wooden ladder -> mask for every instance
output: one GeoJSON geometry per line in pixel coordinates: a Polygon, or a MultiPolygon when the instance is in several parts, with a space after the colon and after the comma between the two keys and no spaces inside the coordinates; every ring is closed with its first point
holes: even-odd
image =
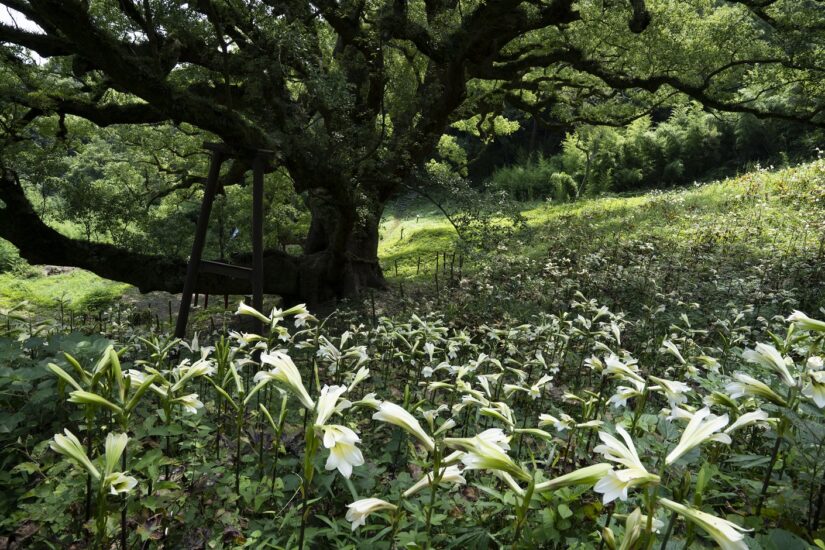
{"type": "MultiPolygon", "coordinates": [[[[273,152],[266,150],[256,150],[252,166],[253,175],[252,186],[253,195],[251,232],[252,240],[252,268],[202,259],[209,220],[215,197],[219,189],[219,179],[221,166],[226,159],[234,156],[232,149],[221,143],[204,143],[203,147],[211,152],[211,160],[208,176],[205,182],[205,190],[197,221],[195,234],[186,274],[174,336],[184,339],[193,295],[196,290],[198,274],[202,272],[232,278],[250,280],[252,292],[252,306],[261,312],[263,305],[263,179],[268,159],[273,152]]],[[[255,319],[255,331],[260,332],[263,324],[255,319]]]]}

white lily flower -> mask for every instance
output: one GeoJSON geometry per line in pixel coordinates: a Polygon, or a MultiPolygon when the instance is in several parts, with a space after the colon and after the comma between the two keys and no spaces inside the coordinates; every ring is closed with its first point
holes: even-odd
{"type": "Polygon", "coordinates": [[[733,375],[734,381],[729,383],[725,387],[726,391],[730,394],[730,398],[735,399],[742,396],[757,396],[773,403],[779,406],[786,406],[785,400],[775,392],[766,384],[744,373],[736,373],[733,375]]]}
{"type": "Polygon", "coordinates": [[[584,360],[584,364],[592,370],[598,373],[602,373],[606,365],[596,356],[594,355],[584,360]]]}
{"type": "Polygon", "coordinates": [[[641,485],[654,484],[659,483],[660,479],[657,475],[651,474],[643,468],[631,468],[622,470],[611,470],[601,479],[594,486],[594,491],[603,494],[603,503],[607,504],[617,499],[624,501],[628,500],[628,492],[630,488],[641,485]]]}
{"type": "Polygon", "coordinates": [[[197,398],[199,397],[197,393],[193,393],[174,399],[173,402],[181,405],[186,413],[192,414],[196,414],[199,409],[203,408],[203,403],[197,398]]]}
{"type": "Polygon", "coordinates": [[[480,415],[491,417],[500,420],[511,427],[515,426],[515,423],[511,409],[505,402],[494,402],[491,407],[484,407],[479,410],[480,415]]]}
{"type": "Polygon", "coordinates": [[[430,342],[426,342],[423,347],[424,352],[428,355],[430,361],[432,362],[433,360],[433,356],[436,349],[435,345],[434,344],[430,342]]]}
{"type": "MultiPolygon", "coordinates": [[[[301,303],[291,307],[284,311],[280,312],[280,317],[287,317],[293,315],[305,315],[309,313],[305,303],[301,303]]],[[[275,310],[273,310],[273,317],[275,316],[274,313],[275,310]]]]}
{"type": "Polygon", "coordinates": [[[586,400],[579,396],[573,393],[569,392],[565,392],[562,396],[562,400],[570,402],[585,404],[586,400]]]}
{"type": "Polygon", "coordinates": [[[440,389],[451,389],[455,386],[449,383],[441,382],[433,382],[428,385],[428,391],[433,392],[440,389]]]}
{"type": "Polygon", "coordinates": [[[561,433],[572,427],[576,424],[574,419],[565,413],[561,413],[561,418],[557,418],[549,414],[540,414],[538,426],[543,427],[551,424],[557,432],[561,433]]]}
{"type": "Polygon", "coordinates": [[[569,486],[580,485],[589,485],[594,484],[607,475],[613,468],[610,464],[604,463],[600,463],[590,466],[584,467],[551,480],[536,484],[534,490],[539,493],[549,490],[554,490],[569,486]]]}
{"type": "Polygon", "coordinates": [[[767,344],[757,343],[754,349],[748,349],[743,352],[742,356],[747,362],[755,363],[780,375],[781,379],[788,387],[796,387],[796,381],[789,371],[785,360],[776,348],[767,344]]]}
{"type": "Polygon", "coordinates": [[[457,425],[457,422],[453,419],[448,419],[437,429],[435,430],[434,435],[438,435],[448,431],[457,425]]]}
{"type": "Polygon", "coordinates": [[[128,437],[126,433],[120,434],[108,433],[105,441],[104,460],[104,478],[114,471],[125,449],[128,442],[128,437]]]}
{"type": "Polygon", "coordinates": [[[116,495],[130,492],[138,483],[136,479],[121,472],[115,472],[107,475],[104,481],[105,486],[108,486],[111,494],[116,495]]]}
{"type": "Polygon", "coordinates": [[[260,358],[261,362],[275,367],[272,371],[261,371],[256,374],[253,381],[257,383],[265,378],[269,378],[278,381],[293,393],[297,397],[304,407],[310,410],[314,409],[314,403],[303,385],[300,373],[291,358],[283,352],[275,351],[270,354],[266,353],[262,353],[260,358]]]}
{"type": "Polygon", "coordinates": [[[254,317],[259,320],[268,325],[270,325],[272,321],[271,319],[255,309],[247,305],[243,302],[240,302],[236,315],[246,315],[254,317]]]}
{"type": "Polygon", "coordinates": [[[666,464],[671,464],[695,447],[707,441],[714,441],[726,444],[730,444],[731,440],[730,436],[724,433],[717,433],[728,424],[729,418],[727,414],[720,416],[712,415],[708,406],[695,413],[687,425],[677,446],[670,452],[666,458],[666,464]]]}
{"type": "Polygon", "coordinates": [[[489,383],[489,375],[478,375],[476,378],[488,397],[492,397],[492,392],[489,383]]]}
{"type": "Polygon", "coordinates": [[[750,531],[731,522],[710,514],[688,507],[665,498],[660,498],[658,502],[667,509],[677,513],[695,524],[710,535],[723,550],[747,550],[748,546],[744,539],[744,532],[750,531]]]}
{"type": "Polygon", "coordinates": [[[801,311],[795,310],[786,320],[794,323],[804,330],[821,332],[825,332],[825,321],[822,321],[811,318],[801,311]]]}
{"type": "Polygon", "coordinates": [[[627,468],[626,470],[611,471],[596,483],[594,490],[599,493],[603,493],[603,503],[608,503],[618,498],[624,500],[628,499],[628,490],[634,486],[660,482],[659,476],[649,473],[641,462],[630,435],[620,425],[615,428],[624,440],[624,444],[608,432],[600,432],[599,436],[603,443],[594,448],[594,452],[600,453],[608,460],[621,464],[627,468]]]}
{"type": "Polygon", "coordinates": [[[490,402],[482,396],[468,395],[462,395],[462,401],[465,405],[468,404],[473,404],[478,405],[482,407],[486,407],[490,406],[490,402]]]}
{"type": "Polygon", "coordinates": [[[299,328],[303,326],[306,326],[309,321],[318,321],[311,313],[305,312],[296,314],[294,320],[294,324],[295,328],[299,328]]]}
{"type": "Polygon", "coordinates": [[[361,440],[354,431],[347,427],[338,425],[331,425],[327,426],[323,426],[323,446],[331,451],[325,466],[325,470],[332,470],[337,469],[345,478],[349,479],[351,475],[353,467],[363,465],[364,461],[362,453],[355,445],[361,440]]]}
{"type": "Polygon", "coordinates": [[[52,450],[75,460],[91,474],[93,478],[98,479],[102,476],[90,460],[77,437],[68,429],[64,429],[65,435],[61,434],[55,434],[49,446],[52,450]]]}
{"type": "Polygon", "coordinates": [[[328,420],[336,410],[339,398],[348,390],[346,386],[325,386],[322,389],[318,398],[316,419],[314,425],[319,427],[325,425],[328,420]]]}
{"type": "MultiPolygon", "coordinates": [[[[609,398],[608,403],[612,404],[613,407],[618,409],[627,406],[627,400],[630,399],[642,396],[642,392],[640,388],[636,388],[625,386],[618,386],[614,395],[609,398]]],[[[639,384],[643,387],[645,384],[639,384]]]]}
{"type": "Polygon", "coordinates": [[[662,344],[663,348],[659,352],[669,353],[677,359],[679,363],[683,364],[687,363],[676,346],[672,341],[668,340],[664,340],[662,344]]]}
{"type": "Polygon", "coordinates": [[[475,436],[499,447],[503,451],[507,451],[511,449],[509,444],[511,437],[507,435],[501,428],[490,428],[480,433],[475,436]]]}
{"type": "Polygon", "coordinates": [[[133,387],[136,387],[140,385],[148,378],[147,374],[141,371],[134,369],[128,369],[123,373],[125,377],[129,378],[133,387]]]}
{"type": "Polygon", "coordinates": [[[372,392],[363,396],[361,400],[352,403],[352,407],[359,407],[364,406],[377,410],[382,402],[376,398],[376,393],[372,392]]]}
{"type": "MultiPolygon", "coordinates": [[[[454,484],[466,484],[466,481],[458,467],[454,466],[449,466],[440,469],[441,476],[438,485],[451,483],[454,484]]],[[[417,482],[403,493],[404,498],[408,498],[426,487],[431,486],[433,479],[433,473],[431,472],[423,477],[417,482]]]]}
{"type": "Polygon", "coordinates": [[[630,436],[622,426],[616,426],[617,432],[621,435],[625,442],[624,444],[612,435],[606,432],[599,432],[599,436],[603,443],[594,448],[594,452],[600,453],[608,460],[622,464],[627,468],[645,469],[640,459],[630,436]]]}
{"type": "Polygon", "coordinates": [[[678,419],[679,420],[690,420],[694,417],[695,413],[681,408],[677,406],[672,406],[674,407],[670,410],[670,414],[666,418],[666,420],[670,421],[678,419]]]}
{"type": "Polygon", "coordinates": [[[825,370],[817,370],[807,372],[807,382],[802,390],[802,394],[814,401],[817,407],[821,408],[825,407],[825,370]]]}
{"type": "Polygon", "coordinates": [[[348,391],[350,391],[360,383],[368,378],[370,372],[368,368],[362,366],[358,370],[354,375],[353,379],[348,388],[348,391]]]}
{"type": "Polygon", "coordinates": [[[422,411],[419,409],[421,415],[427,422],[431,431],[433,431],[435,428],[434,424],[436,419],[442,410],[443,411],[450,409],[446,404],[441,404],[437,409],[424,410],[422,411]]]}
{"type": "Polygon", "coordinates": [[[739,407],[734,399],[723,393],[718,391],[714,391],[703,398],[704,405],[716,407],[725,407],[738,413],[739,407]]]}
{"type": "Polygon", "coordinates": [[[541,393],[545,385],[549,383],[553,380],[553,377],[549,375],[544,375],[533,385],[529,388],[528,393],[532,399],[536,399],[541,396],[541,393]]]}
{"type": "Polygon", "coordinates": [[[685,394],[691,391],[691,387],[682,382],[663,379],[651,375],[649,378],[658,384],[658,388],[666,397],[671,406],[681,405],[687,401],[687,397],[685,394]]]}
{"type": "Polygon", "coordinates": [[[625,524],[625,531],[623,540],[619,550],[631,550],[636,547],[639,540],[646,526],[646,517],[643,521],[643,516],[640,509],[637,507],[632,513],[627,516],[625,524]]]}
{"type": "Polygon", "coordinates": [[[402,407],[388,401],[383,401],[379,406],[378,410],[372,417],[373,419],[385,422],[401,427],[409,433],[419,439],[426,449],[431,452],[434,450],[434,442],[424,431],[419,422],[406,410],[402,407]]]}
{"type": "Polygon", "coordinates": [[[267,339],[260,335],[255,334],[251,333],[243,333],[235,331],[230,331],[229,336],[243,345],[254,344],[261,342],[267,339]]]}
{"type": "Polygon", "coordinates": [[[597,420],[592,420],[585,422],[576,424],[576,429],[584,429],[599,428],[603,426],[605,422],[595,419],[597,420]]]}
{"type": "Polygon", "coordinates": [[[506,398],[511,398],[513,394],[517,391],[528,392],[529,390],[521,385],[511,384],[504,384],[503,387],[504,393],[506,398]]]}
{"type": "Polygon", "coordinates": [[[467,469],[499,470],[505,472],[525,481],[530,481],[530,476],[512,460],[498,444],[478,436],[470,438],[445,438],[444,442],[447,446],[466,451],[461,460],[467,469]]]}
{"type": "Polygon", "coordinates": [[[705,355],[701,355],[695,358],[704,368],[714,373],[718,373],[720,368],[720,364],[718,360],[712,357],[705,355]]]}
{"type": "Polygon", "coordinates": [[[730,433],[738,429],[755,424],[764,426],[768,426],[771,420],[776,420],[774,419],[770,419],[768,413],[758,408],[757,410],[747,413],[741,415],[729,426],[725,429],[725,433],[730,433]]]}
{"type": "Polygon", "coordinates": [[[356,530],[358,526],[365,525],[367,516],[377,511],[386,510],[396,510],[396,506],[378,498],[365,498],[347,505],[348,510],[346,514],[346,519],[352,523],[351,527],[352,531],[356,530]]]}
{"type": "Polygon", "coordinates": [[[623,380],[635,380],[644,384],[644,380],[638,372],[638,367],[634,364],[629,364],[623,363],[616,355],[611,355],[605,359],[605,366],[604,373],[615,378],[623,380]]]}
{"type": "Polygon", "coordinates": [[[491,470],[492,474],[500,479],[517,495],[521,497],[525,497],[525,491],[512,476],[508,473],[504,471],[500,470],[491,470]]]}

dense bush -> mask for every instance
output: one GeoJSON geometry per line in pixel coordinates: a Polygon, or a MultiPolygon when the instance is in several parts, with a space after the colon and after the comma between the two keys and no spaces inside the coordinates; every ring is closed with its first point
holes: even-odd
{"type": "Polygon", "coordinates": [[[11,244],[4,240],[0,239],[0,273],[12,271],[20,262],[20,260],[16,250],[11,244]]]}
{"type": "Polygon", "coordinates": [[[549,198],[558,201],[568,200],[583,195],[595,195],[606,192],[619,192],[684,183],[716,176],[739,169],[750,162],[793,156],[811,157],[818,133],[800,132],[798,128],[776,121],[762,121],[750,115],[721,115],[705,111],[694,104],[675,109],[665,122],[655,124],[649,116],[641,117],[624,128],[583,126],[566,136],[559,153],[550,157],[539,156],[526,162],[496,170],[491,179],[493,188],[505,190],[519,200],[536,200],[549,198]]]}

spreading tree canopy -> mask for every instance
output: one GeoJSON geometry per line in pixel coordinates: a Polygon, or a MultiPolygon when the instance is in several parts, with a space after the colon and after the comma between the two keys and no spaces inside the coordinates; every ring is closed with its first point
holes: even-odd
{"type": "MultiPolygon", "coordinates": [[[[46,224],[26,190],[38,184],[34,170],[21,177],[15,144],[43,139],[42,128],[52,128],[58,140],[80,124],[169,126],[183,136],[222,140],[236,152],[236,159],[221,176],[226,186],[241,183],[255,149],[275,151],[271,170],[286,174],[312,216],[300,256],[272,250],[266,254],[266,291],[294,299],[318,301],[384,282],[377,257],[378,227],[384,204],[406,186],[415,186],[422,165],[432,158],[447,131],[489,132],[503,113],[519,111],[543,124],[624,124],[680,97],[689,97],[717,110],[736,111],[824,126],[825,15],[816,0],[0,0],[7,9],[0,25],[0,233],[31,262],[78,266],[146,290],[180,291],[186,260],[169,255],[150,254],[121,243],[90,242],[67,237],[46,224]],[[41,128],[41,132],[27,132],[33,123],[42,119],[57,121],[41,128]]],[[[203,278],[200,287],[206,291],[241,291],[233,283],[203,278]]],[[[200,185],[200,179],[181,176],[167,191],[200,185]]]]}

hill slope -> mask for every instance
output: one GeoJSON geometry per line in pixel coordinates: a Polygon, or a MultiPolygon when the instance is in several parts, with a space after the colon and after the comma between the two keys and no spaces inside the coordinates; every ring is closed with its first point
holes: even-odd
{"type": "MultiPolygon", "coordinates": [[[[825,238],[825,160],[778,170],[759,169],[737,177],[694,186],[630,196],[606,196],[562,204],[542,203],[524,204],[526,228],[507,241],[491,243],[494,254],[466,255],[463,274],[472,273],[470,285],[477,294],[484,285],[494,285],[498,299],[542,300],[549,293],[563,299],[576,290],[609,303],[624,303],[634,298],[650,304],[657,293],[673,294],[686,301],[735,300],[739,305],[786,302],[822,307],[822,268],[825,238]],[[521,283],[509,277],[519,271],[521,283]]],[[[456,233],[434,206],[419,199],[404,208],[389,209],[383,222],[380,252],[386,275],[396,282],[405,280],[411,289],[415,284],[434,286],[435,254],[456,249],[456,233]]],[[[440,272],[442,288],[446,273],[440,272]]]]}

